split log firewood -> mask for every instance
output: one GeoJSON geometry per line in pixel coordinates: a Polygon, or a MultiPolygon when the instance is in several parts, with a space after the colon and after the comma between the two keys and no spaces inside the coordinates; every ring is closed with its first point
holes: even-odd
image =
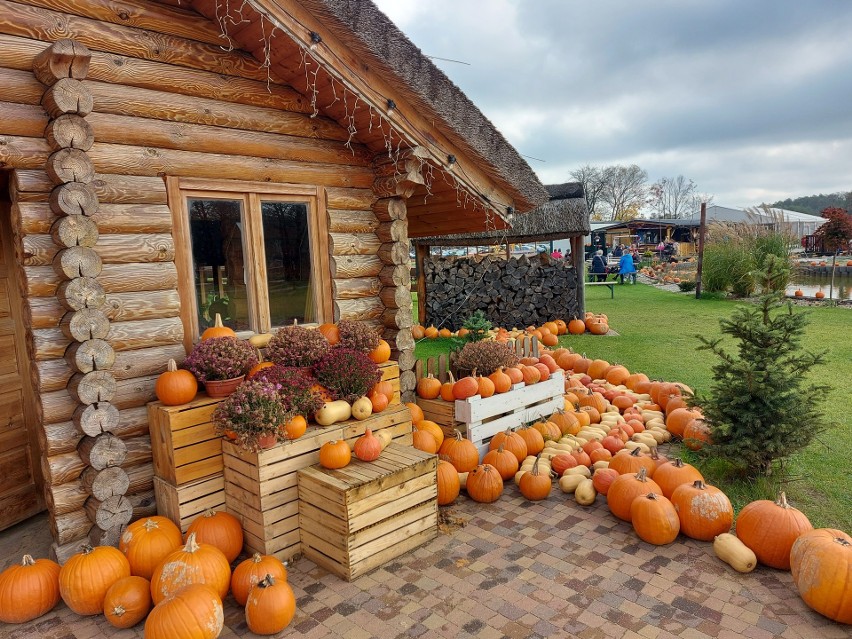
{"type": "Polygon", "coordinates": [[[52,181],[57,185],[69,182],[89,182],[95,177],[94,168],[88,154],[78,149],[64,148],[51,154],[46,163],[45,170],[52,181]]]}
{"type": "Polygon", "coordinates": [[[78,373],[73,375],[68,385],[68,390],[72,398],[80,403],[88,405],[103,402],[108,402],[112,400],[116,391],[116,381],[114,376],[108,371],[95,370],[87,373],[78,373]]]}
{"type": "Polygon", "coordinates": [[[55,187],[50,193],[49,202],[52,211],[57,215],[67,215],[78,214],[91,216],[98,210],[99,200],[94,188],[90,183],[68,182],[55,187]]]}
{"type": "Polygon", "coordinates": [[[111,528],[126,525],[131,521],[133,514],[133,506],[128,498],[123,495],[109,497],[104,500],[99,500],[94,497],[89,497],[84,506],[85,511],[91,522],[95,524],[103,530],[108,530],[111,528]]]}
{"type": "Polygon", "coordinates": [[[83,116],[75,114],[66,113],[49,122],[44,133],[45,138],[53,150],[58,150],[64,148],[73,148],[88,152],[94,142],[94,134],[91,126],[83,116]]]}
{"type": "Polygon", "coordinates": [[[106,299],[105,291],[99,282],[91,277],[78,277],[63,282],[59,285],[56,295],[60,303],[69,311],[77,311],[85,308],[90,309],[98,309],[105,303],[106,299]]]}
{"type": "Polygon", "coordinates": [[[82,433],[93,438],[106,433],[126,435],[126,432],[115,433],[119,426],[121,419],[121,414],[115,406],[108,402],[97,402],[99,403],[76,407],[72,420],[82,433]]]}
{"type": "Polygon", "coordinates": [[[93,467],[89,466],[82,472],[80,480],[83,488],[92,496],[98,500],[103,501],[111,497],[124,495],[127,491],[129,484],[129,479],[125,470],[118,466],[111,466],[98,471],[93,467]]]}
{"type": "Polygon", "coordinates": [[[84,436],[81,440],[77,449],[81,460],[87,465],[99,470],[112,466],[118,466],[122,464],[127,456],[127,446],[123,440],[109,433],[105,433],[96,437],[84,436]]]}

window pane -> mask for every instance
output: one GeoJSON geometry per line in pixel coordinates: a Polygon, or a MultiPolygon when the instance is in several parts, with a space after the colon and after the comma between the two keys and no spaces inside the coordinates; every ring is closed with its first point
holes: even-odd
{"type": "Polygon", "coordinates": [[[295,318],[300,322],[315,322],[313,297],[311,293],[311,268],[308,223],[308,208],[306,204],[275,201],[262,201],[261,206],[271,326],[290,324],[295,318]]]}
{"type": "Polygon", "coordinates": [[[237,330],[246,330],[250,328],[243,245],[242,199],[188,198],[191,237],[199,329],[202,331],[213,323],[216,313],[220,314],[225,325],[237,330]]]}

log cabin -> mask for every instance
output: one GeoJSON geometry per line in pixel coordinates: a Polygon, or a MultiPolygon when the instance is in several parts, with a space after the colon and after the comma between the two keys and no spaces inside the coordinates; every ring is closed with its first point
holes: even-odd
{"type": "Polygon", "coordinates": [[[181,360],[217,311],[242,337],[290,323],[362,319],[381,329],[401,367],[401,390],[411,391],[415,385],[409,266],[409,237],[503,228],[509,214],[529,211],[549,196],[527,164],[473,104],[373,4],[365,0],[0,0],[0,511],[0,530],[47,507],[56,557],[67,557],[81,542],[114,543],[130,508],[135,517],[154,512],[151,453],[146,404],[153,399],[154,381],[170,357],[181,360]]]}

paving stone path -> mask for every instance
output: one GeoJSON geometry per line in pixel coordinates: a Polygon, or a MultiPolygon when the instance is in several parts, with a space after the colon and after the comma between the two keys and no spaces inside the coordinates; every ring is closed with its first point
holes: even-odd
{"type": "MultiPolygon", "coordinates": [[[[475,504],[463,495],[446,513],[466,523],[350,584],[301,559],[291,566],[289,580],[297,597],[297,616],[279,637],[344,637],[348,639],[427,637],[498,639],[527,639],[553,637],[605,638],[756,639],[842,639],[852,637],[852,627],[837,625],[807,608],[796,593],[789,573],[761,567],[749,575],[737,574],[713,556],[711,545],[680,538],[667,547],[654,547],[638,540],[629,525],[611,516],[602,497],[591,508],[581,508],[557,490],[547,501],[533,503],[522,499],[512,484],[498,502],[488,505],[475,504]]],[[[2,639],[129,639],[143,637],[142,624],[131,630],[116,631],[101,617],[81,618],[62,605],[35,622],[21,626],[0,625],[2,639]]],[[[45,557],[50,541],[44,514],[0,534],[0,570],[26,552],[45,557]]],[[[251,636],[242,613],[230,596],[226,599],[223,638],[251,636]]]]}

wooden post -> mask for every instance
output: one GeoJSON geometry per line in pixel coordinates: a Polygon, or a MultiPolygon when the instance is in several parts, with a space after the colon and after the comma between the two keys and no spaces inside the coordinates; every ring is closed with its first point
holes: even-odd
{"type": "Polygon", "coordinates": [[[430,246],[417,243],[415,246],[415,256],[417,276],[416,289],[418,300],[418,323],[425,326],[426,318],[426,301],[425,268],[425,262],[426,258],[430,253],[430,246]]]}
{"type": "Polygon", "coordinates": [[[575,270],[577,280],[576,287],[576,293],[578,309],[578,318],[583,318],[585,313],[585,290],[584,286],[585,278],[585,262],[583,248],[583,235],[570,237],[570,242],[572,257],[572,264],[575,270]]]}
{"type": "Polygon", "coordinates": [[[701,294],[702,282],[703,259],[706,222],[706,203],[702,201],[700,212],[699,238],[698,257],[696,279],[696,286],[695,293],[696,299],[700,299],[701,294]]]}

